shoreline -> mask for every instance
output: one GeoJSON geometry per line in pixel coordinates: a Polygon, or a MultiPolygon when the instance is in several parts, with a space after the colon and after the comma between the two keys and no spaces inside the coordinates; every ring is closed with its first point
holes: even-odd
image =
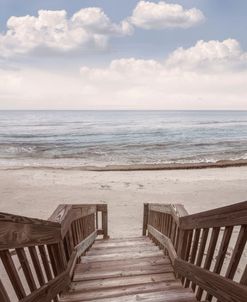
{"type": "Polygon", "coordinates": [[[238,167],[247,166],[247,160],[221,160],[216,162],[212,162],[204,163],[206,162],[198,163],[180,163],[158,164],[123,164],[117,165],[95,166],[48,166],[44,165],[36,166],[29,166],[25,165],[21,166],[8,166],[0,167],[0,171],[17,170],[38,170],[42,169],[53,170],[83,171],[102,172],[109,172],[120,171],[124,172],[137,171],[160,171],[165,170],[163,171],[170,170],[191,170],[198,169],[223,168],[238,167]]]}

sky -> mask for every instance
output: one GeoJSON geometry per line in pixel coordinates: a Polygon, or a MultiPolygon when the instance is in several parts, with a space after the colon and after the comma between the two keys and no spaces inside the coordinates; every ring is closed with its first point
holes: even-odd
{"type": "Polygon", "coordinates": [[[188,109],[206,109],[247,110],[247,37],[246,33],[247,23],[247,0],[173,0],[165,1],[103,0],[99,1],[75,0],[0,0],[0,109],[155,109],[188,109]]]}

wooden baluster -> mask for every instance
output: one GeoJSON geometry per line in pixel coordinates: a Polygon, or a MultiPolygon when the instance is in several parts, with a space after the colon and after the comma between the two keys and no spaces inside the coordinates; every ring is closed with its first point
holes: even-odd
{"type": "MultiPolygon", "coordinates": [[[[208,235],[209,229],[205,229],[205,227],[202,232],[202,235],[199,249],[197,257],[196,264],[197,266],[201,266],[202,261],[203,257],[206,244],[208,235]]],[[[196,285],[195,283],[192,283],[192,290],[195,291],[196,285]]]]}
{"type": "MultiPolygon", "coordinates": [[[[193,230],[188,230],[187,239],[186,247],[185,249],[184,256],[184,260],[187,261],[188,261],[190,255],[191,247],[192,240],[193,234],[193,230]]],[[[183,278],[182,276],[182,281],[183,285],[186,280],[187,282],[187,279],[185,280],[184,276],[183,278]]]]}
{"type": "MultiPolygon", "coordinates": [[[[227,226],[229,227],[225,227],[224,233],[222,238],[221,243],[214,268],[213,272],[219,274],[220,274],[224,261],[227,251],[228,247],[232,234],[233,230],[233,226],[227,226]]],[[[206,299],[207,301],[211,301],[213,297],[209,294],[207,294],[206,299]]]]}
{"type": "MultiPolygon", "coordinates": [[[[97,231],[99,227],[98,224],[99,216],[98,218],[99,213],[98,209],[95,214],[96,218],[95,216],[95,222],[96,226],[95,224],[96,229],[97,231]]],[[[144,235],[143,234],[143,236],[144,236],[144,235]]]]}
{"type": "Polygon", "coordinates": [[[31,292],[32,292],[37,289],[31,269],[25,252],[24,248],[16,248],[16,252],[20,263],[24,273],[28,286],[31,292]]]}
{"type": "Polygon", "coordinates": [[[79,222],[77,219],[75,222],[75,226],[77,238],[78,245],[80,242],[80,235],[79,222]]]}
{"type": "Polygon", "coordinates": [[[168,233],[168,237],[171,238],[172,232],[172,223],[173,219],[171,215],[169,215],[169,224],[168,233]]]}
{"type": "Polygon", "coordinates": [[[66,261],[70,261],[69,260],[71,254],[70,245],[69,247],[68,233],[67,233],[63,240],[64,252],[65,252],[66,260],[66,261]]]}
{"type": "Polygon", "coordinates": [[[76,234],[75,223],[74,221],[71,225],[72,234],[74,243],[74,247],[75,246],[79,243],[78,242],[76,234]]]}
{"type": "Polygon", "coordinates": [[[169,214],[166,214],[166,234],[167,238],[169,234],[169,230],[170,218],[169,220],[170,216],[169,214]]]}
{"type": "MultiPolygon", "coordinates": [[[[161,228],[161,233],[164,234],[165,226],[165,215],[163,212],[161,215],[162,219],[161,228]]],[[[160,244],[160,249],[161,247],[164,251],[164,254],[167,255],[167,251],[165,247],[160,244]]]]}
{"type": "MultiPolygon", "coordinates": [[[[204,265],[204,269],[209,270],[210,268],[213,257],[215,250],[215,249],[217,242],[220,230],[220,228],[218,227],[214,227],[216,228],[213,228],[210,240],[208,249],[207,254],[204,265]]],[[[199,287],[197,291],[196,297],[200,302],[203,293],[203,289],[199,287]]]]}
{"type": "Polygon", "coordinates": [[[0,281],[0,301],[3,302],[10,302],[9,296],[8,295],[3,284],[2,283],[1,278],[0,281]]]}
{"type": "Polygon", "coordinates": [[[179,241],[181,229],[178,227],[177,226],[177,231],[175,243],[175,246],[174,246],[177,253],[179,241]]]}
{"type": "Polygon", "coordinates": [[[79,223],[80,221],[80,239],[82,242],[83,238],[83,219],[80,219],[79,223]]]}
{"type": "Polygon", "coordinates": [[[58,249],[60,262],[63,270],[65,270],[67,266],[67,262],[65,252],[63,241],[60,241],[58,244],[58,249]]]}
{"type": "Polygon", "coordinates": [[[144,204],[143,217],[143,226],[142,235],[145,236],[146,236],[147,231],[148,217],[148,204],[146,203],[144,204]]]}
{"type": "Polygon", "coordinates": [[[40,285],[41,286],[45,284],[45,281],[42,269],[40,263],[40,262],[35,246],[33,246],[28,248],[29,250],[30,255],[32,260],[35,271],[40,285]]]}
{"type": "Polygon", "coordinates": [[[15,292],[19,300],[23,299],[26,295],[25,291],[22,284],[19,276],[13,261],[9,251],[7,250],[3,250],[5,251],[0,251],[0,256],[2,260],[2,262],[8,275],[15,292]]]}
{"type": "Polygon", "coordinates": [[[242,225],[244,226],[241,226],[239,234],[235,245],[227,271],[225,277],[231,279],[233,279],[239,263],[241,257],[247,240],[247,225],[242,225]]]}
{"type": "Polygon", "coordinates": [[[72,253],[72,249],[73,250],[75,245],[73,240],[73,236],[71,228],[71,226],[68,231],[68,236],[70,244],[70,249],[72,253]]]}
{"type": "Polygon", "coordinates": [[[59,267],[57,261],[58,261],[55,249],[55,245],[47,245],[48,252],[52,268],[54,276],[56,277],[60,272],[59,267]]]}
{"type": "Polygon", "coordinates": [[[247,266],[246,264],[245,269],[242,275],[240,282],[240,284],[245,285],[247,285],[247,266]]]}
{"type": "Polygon", "coordinates": [[[63,272],[66,268],[66,259],[65,257],[63,244],[62,242],[58,242],[60,243],[49,245],[47,246],[51,262],[54,274],[56,276],[63,272]]]}
{"type": "MultiPolygon", "coordinates": [[[[186,230],[182,230],[182,229],[180,230],[178,246],[177,250],[177,254],[179,258],[184,259],[185,255],[186,243],[187,245],[188,231],[186,230]]],[[[180,277],[177,273],[176,275],[179,279],[181,276],[180,277]]],[[[182,280],[183,282],[183,279],[182,280]]]]}
{"type": "Polygon", "coordinates": [[[106,210],[105,209],[102,213],[102,228],[104,232],[104,239],[107,239],[109,237],[108,234],[108,216],[107,207],[106,210]]]}
{"type": "Polygon", "coordinates": [[[85,239],[86,237],[86,232],[85,221],[85,217],[83,217],[82,222],[82,235],[83,237],[81,238],[85,239]]]}
{"type": "MultiPolygon", "coordinates": [[[[201,230],[200,229],[196,229],[194,235],[192,247],[191,254],[189,261],[190,263],[194,264],[195,261],[198,248],[198,246],[200,235],[201,230]]],[[[187,287],[189,287],[190,283],[190,280],[188,279],[186,279],[184,286],[187,287]]]]}
{"type": "Polygon", "coordinates": [[[51,270],[48,259],[46,251],[44,246],[43,245],[38,247],[39,249],[39,250],[43,264],[43,266],[45,270],[46,276],[48,281],[52,279],[52,275],[51,270]]]}
{"type": "Polygon", "coordinates": [[[173,244],[174,245],[176,234],[176,224],[174,220],[172,218],[172,231],[171,240],[173,244]]]}

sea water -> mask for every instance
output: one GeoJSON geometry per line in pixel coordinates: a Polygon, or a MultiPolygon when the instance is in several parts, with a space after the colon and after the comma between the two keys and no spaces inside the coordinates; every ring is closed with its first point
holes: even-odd
{"type": "Polygon", "coordinates": [[[223,160],[232,160],[247,159],[247,111],[0,111],[0,166],[32,166],[71,167],[142,164],[205,163],[223,160]]]}

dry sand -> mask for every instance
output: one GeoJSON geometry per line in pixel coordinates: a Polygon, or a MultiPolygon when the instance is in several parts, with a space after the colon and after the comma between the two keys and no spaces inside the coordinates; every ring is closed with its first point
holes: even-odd
{"type": "Polygon", "coordinates": [[[143,207],[143,202],[180,203],[184,204],[189,213],[193,213],[242,201],[247,200],[247,167],[226,168],[189,170],[153,171],[130,171],[122,172],[118,171],[104,172],[65,170],[41,169],[0,170],[0,211],[47,219],[59,203],[107,203],[109,207],[109,232],[111,237],[122,236],[135,236],[141,234],[143,207]]]}

